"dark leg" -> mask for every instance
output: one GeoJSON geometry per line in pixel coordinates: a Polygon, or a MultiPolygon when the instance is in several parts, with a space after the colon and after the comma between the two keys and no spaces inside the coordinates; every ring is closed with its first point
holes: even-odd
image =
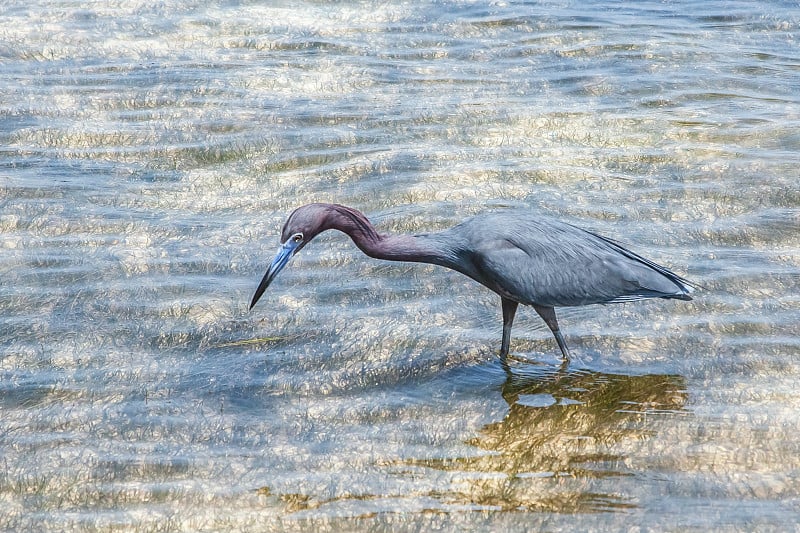
{"type": "Polygon", "coordinates": [[[501,360],[504,366],[507,365],[506,360],[510,347],[510,340],[511,330],[516,311],[519,303],[505,298],[501,298],[503,318],[503,331],[500,355],[501,360]]]}
{"type": "Polygon", "coordinates": [[[534,305],[533,307],[546,323],[554,335],[563,356],[565,362],[567,362],[571,359],[571,355],[567,346],[560,332],[554,308],[534,305]]]}

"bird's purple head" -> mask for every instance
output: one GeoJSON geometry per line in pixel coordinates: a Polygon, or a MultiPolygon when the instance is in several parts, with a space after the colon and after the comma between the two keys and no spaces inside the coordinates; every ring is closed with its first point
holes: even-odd
{"type": "Polygon", "coordinates": [[[281,243],[285,243],[291,239],[298,235],[302,235],[302,243],[298,249],[308,242],[321,232],[330,229],[330,221],[332,213],[336,210],[332,204],[313,203],[299,207],[292,212],[282,228],[281,243]]]}
{"type": "Polygon", "coordinates": [[[260,283],[251,301],[250,308],[254,306],[267,288],[279,273],[288,263],[290,259],[318,234],[330,228],[332,219],[335,215],[337,206],[330,204],[313,203],[297,208],[289,217],[283,227],[281,235],[281,246],[260,283]]]}

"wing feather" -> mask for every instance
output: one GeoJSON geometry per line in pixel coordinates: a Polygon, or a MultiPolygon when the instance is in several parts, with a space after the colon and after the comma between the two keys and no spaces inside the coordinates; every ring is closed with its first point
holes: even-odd
{"type": "Polygon", "coordinates": [[[539,217],[527,212],[512,214],[501,212],[473,219],[459,229],[461,236],[467,234],[470,259],[473,266],[469,275],[501,295],[522,303],[549,306],[571,306],[595,303],[615,303],[655,297],[689,299],[693,285],[668,269],[629,250],[615,241],[560,221],[539,217]]]}

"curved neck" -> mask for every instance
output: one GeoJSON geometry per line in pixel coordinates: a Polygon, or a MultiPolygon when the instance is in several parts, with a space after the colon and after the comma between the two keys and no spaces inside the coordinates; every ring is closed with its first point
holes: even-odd
{"type": "Polygon", "coordinates": [[[378,233],[370,221],[360,212],[354,209],[338,205],[331,205],[332,215],[327,229],[335,229],[347,234],[358,247],[367,255],[374,258],[395,261],[407,261],[437,264],[447,266],[442,255],[442,250],[431,241],[427,235],[412,236],[408,235],[382,235],[378,233]]]}

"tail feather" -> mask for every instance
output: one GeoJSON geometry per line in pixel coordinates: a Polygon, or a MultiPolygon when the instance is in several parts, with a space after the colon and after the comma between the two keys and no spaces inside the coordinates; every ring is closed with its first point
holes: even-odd
{"type": "Polygon", "coordinates": [[[612,239],[600,235],[593,232],[587,231],[587,232],[606,243],[614,249],[625,256],[641,263],[661,274],[676,285],[677,289],[681,292],[671,293],[667,293],[648,289],[644,287],[632,294],[616,298],[612,302],[632,301],[647,298],[656,298],[675,299],[688,301],[692,300],[691,294],[701,286],[673,272],[669,269],[631,251],[612,239]]]}

